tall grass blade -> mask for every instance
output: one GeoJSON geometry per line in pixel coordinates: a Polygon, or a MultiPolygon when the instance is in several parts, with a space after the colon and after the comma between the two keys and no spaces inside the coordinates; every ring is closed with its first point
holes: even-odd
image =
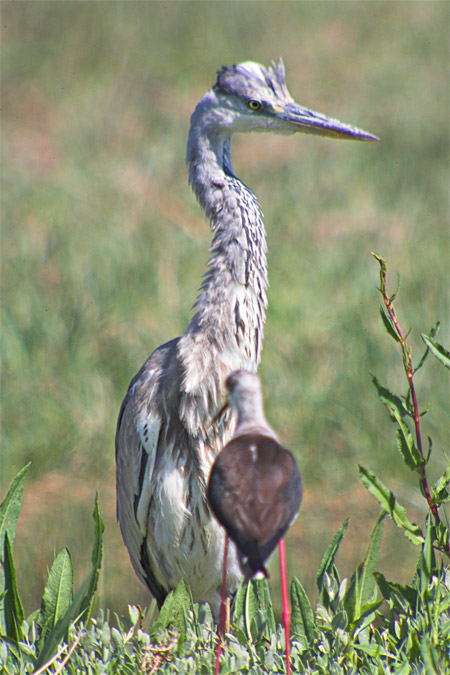
{"type": "Polygon", "coordinates": [[[23,638],[22,629],[22,623],[24,619],[24,612],[22,603],[18,592],[16,575],[12,552],[12,545],[10,541],[9,532],[6,530],[4,540],[4,560],[5,586],[6,594],[2,602],[2,610],[3,620],[6,629],[5,634],[17,643],[23,638]]]}
{"type": "Polygon", "coordinates": [[[317,573],[316,582],[319,591],[322,595],[324,574],[331,572],[334,563],[335,557],[338,551],[341,542],[349,523],[349,518],[347,518],[340,527],[334,536],[323,557],[317,573]]]}
{"type": "MultiPolygon", "coordinates": [[[[4,553],[5,551],[5,537],[8,532],[11,549],[13,548],[17,523],[20,512],[25,480],[25,476],[30,464],[30,462],[22,468],[11,482],[7,493],[0,506],[0,595],[6,590],[5,567],[4,553]]],[[[0,631],[5,635],[7,631],[4,611],[0,611],[0,631]]]]}
{"type": "Polygon", "coordinates": [[[97,588],[100,571],[102,563],[103,553],[103,539],[104,525],[99,511],[98,494],[96,492],[93,515],[94,523],[94,543],[92,555],[92,571],[90,577],[89,586],[81,607],[82,612],[87,611],[85,619],[87,622],[91,615],[92,607],[95,593],[97,588]]]}
{"type": "Polygon", "coordinates": [[[0,505],[0,543],[2,551],[3,549],[3,543],[6,531],[8,532],[11,546],[13,547],[17,522],[20,512],[24,486],[25,476],[30,464],[29,463],[21,469],[12,481],[5,497],[0,505]]]}

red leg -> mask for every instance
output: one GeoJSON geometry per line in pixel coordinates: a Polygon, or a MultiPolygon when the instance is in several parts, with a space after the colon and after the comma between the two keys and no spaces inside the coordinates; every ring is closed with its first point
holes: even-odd
{"type": "Polygon", "coordinates": [[[218,639],[217,650],[216,654],[215,675],[219,675],[220,667],[220,658],[222,650],[222,636],[223,636],[226,618],[226,600],[227,594],[226,590],[227,568],[228,544],[228,536],[225,532],[224,555],[222,581],[221,596],[221,600],[219,614],[218,639]]]}
{"type": "Polygon", "coordinates": [[[291,674],[290,665],[290,610],[287,586],[286,564],[284,540],[282,538],[279,543],[280,564],[282,595],[282,602],[283,606],[282,613],[282,617],[284,625],[285,635],[286,665],[286,669],[287,675],[291,674]]]}

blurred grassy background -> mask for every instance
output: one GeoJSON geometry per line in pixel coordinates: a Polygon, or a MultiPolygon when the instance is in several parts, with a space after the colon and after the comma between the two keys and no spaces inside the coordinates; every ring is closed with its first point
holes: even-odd
{"type": "MultiPolygon", "coordinates": [[[[378,317],[378,266],[369,254],[373,249],[388,259],[394,289],[398,270],[402,281],[398,309],[404,328],[412,327],[411,339],[417,359],[424,349],[420,337],[438,318],[444,324],[439,339],[448,345],[448,3],[436,2],[223,2],[82,3],[24,2],[2,5],[3,183],[3,407],[2,492],[21,465],[32,460],[15,547],[21,589],[28,612],[38,607],[47,569],[57,551],[69,545],[79,580],[89,566],[94,493],[97,489],[106,525],[102,604],[123,613],[128,602],[147,602],[148,596],[134,576],[115,521],[113,440],[118,409],[131,377],[154,347],[182,332],[188,323],[207,256],[210,233],[187,183],[183,157],[190,115],[198,99],[213,84],[217,67],[248,59],[266,62],[283,55],[289,88],[298,102],[362,127],[382,137],[379,145],[340,143],[309,137],[241,136],[234,141],[234,168],[261,200],[268,232],[270,289],[262,370],[267,415],[288,447],[296,451],[306,487],[303,509],[289,536],[291,574],[296,574],[314,596],[314,575],[326,545],[345,516],[353,517],[338,564],[348,574],[363,555],[378,508],[356,478],[358,462],[377,472],[401,498],[412,518],[422,518],[424,507],[413,476],[405,471],[394,447],[393,430],[370,382],[370,371],[398,392],[406,389],[400,360],[378,317]]],[[[431,400],[431,411],[423,420],[423,431],[434,438],[433,480],[448,460],[448,385],[444,370],[430,359],[427,375],[417,374],[417,386],[422,408],[431,400]]],[[[388,525],[380,567],[400,582],[412,576],[416,551],[388,525]]]]}

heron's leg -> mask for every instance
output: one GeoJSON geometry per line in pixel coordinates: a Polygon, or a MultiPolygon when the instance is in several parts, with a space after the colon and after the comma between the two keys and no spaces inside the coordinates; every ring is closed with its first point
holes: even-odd
{"type": "Polygon", "coordinates": [[[286,667],[286,671],[287,675],[290,675],[290,609],[287,588],[286,561],[284,539],[280,539],[279,544],[280,566],[282,593],[282,603],[283,607],[282,612],[282,617],[284,625],[285,635],[286,667]]]}
{"type": "Polygon", "coordinates": [[[221,600],[219,614],[218,640],[216,656],[215,675],[219,675],[220,667],[220,658],[222,650],[222,638],[224,631],[227,615],[227,608],[226,604],[227,598],[226,588],[227,574],[228,541],[228,535],[225,531],[224,555],[221,594],[221,600]]]}

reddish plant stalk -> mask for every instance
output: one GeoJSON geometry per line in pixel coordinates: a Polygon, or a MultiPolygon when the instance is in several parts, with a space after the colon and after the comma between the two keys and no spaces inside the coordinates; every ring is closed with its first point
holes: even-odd
{"type": "Polygon", "coordinates": [[[228,545],[228,536],[225,531],[224,555],[222,579],[221,600],[219,614],[218,639],[215,668],[215,675],[219,675],[220,669],[220,658],[222,651],[222,637],[224,632],[226,617],[226,591],[227,569],[228,545]]]}
{"type": "Polygon", "coordinates": [[[393,297],[389,298],[386,293],[386,280],[385,269],[383,269],[381,276],[381,286],[380,291],[382,295],[384,304],[394,327],[401,345],[403,365],[407,379],[412,401],[413,415],[417,448],[420,454],[422,461],[420,465],[421,485],[430,510],[437,526],[441,522],[436,504],[433,502],[426,475],[425,467],[426,463],[423,452],[420,424],[420,417],[418,404],[413,379],[413,373],[411,351],[406,342],[406,336],[404,336],[396,316],[392,303],[393,297]]]}
{"type": "Polygon", "coordinates": [[[284,625],[285,635],[286,667],[286,671],[287,675],[291,674],[290,665],[290,610],[287,587],[286,560],[284,539],[280,539],[279,544],[280,568],[282,592],[282,602],[283,606],[282,613],[282,617],[284,625]]]}

